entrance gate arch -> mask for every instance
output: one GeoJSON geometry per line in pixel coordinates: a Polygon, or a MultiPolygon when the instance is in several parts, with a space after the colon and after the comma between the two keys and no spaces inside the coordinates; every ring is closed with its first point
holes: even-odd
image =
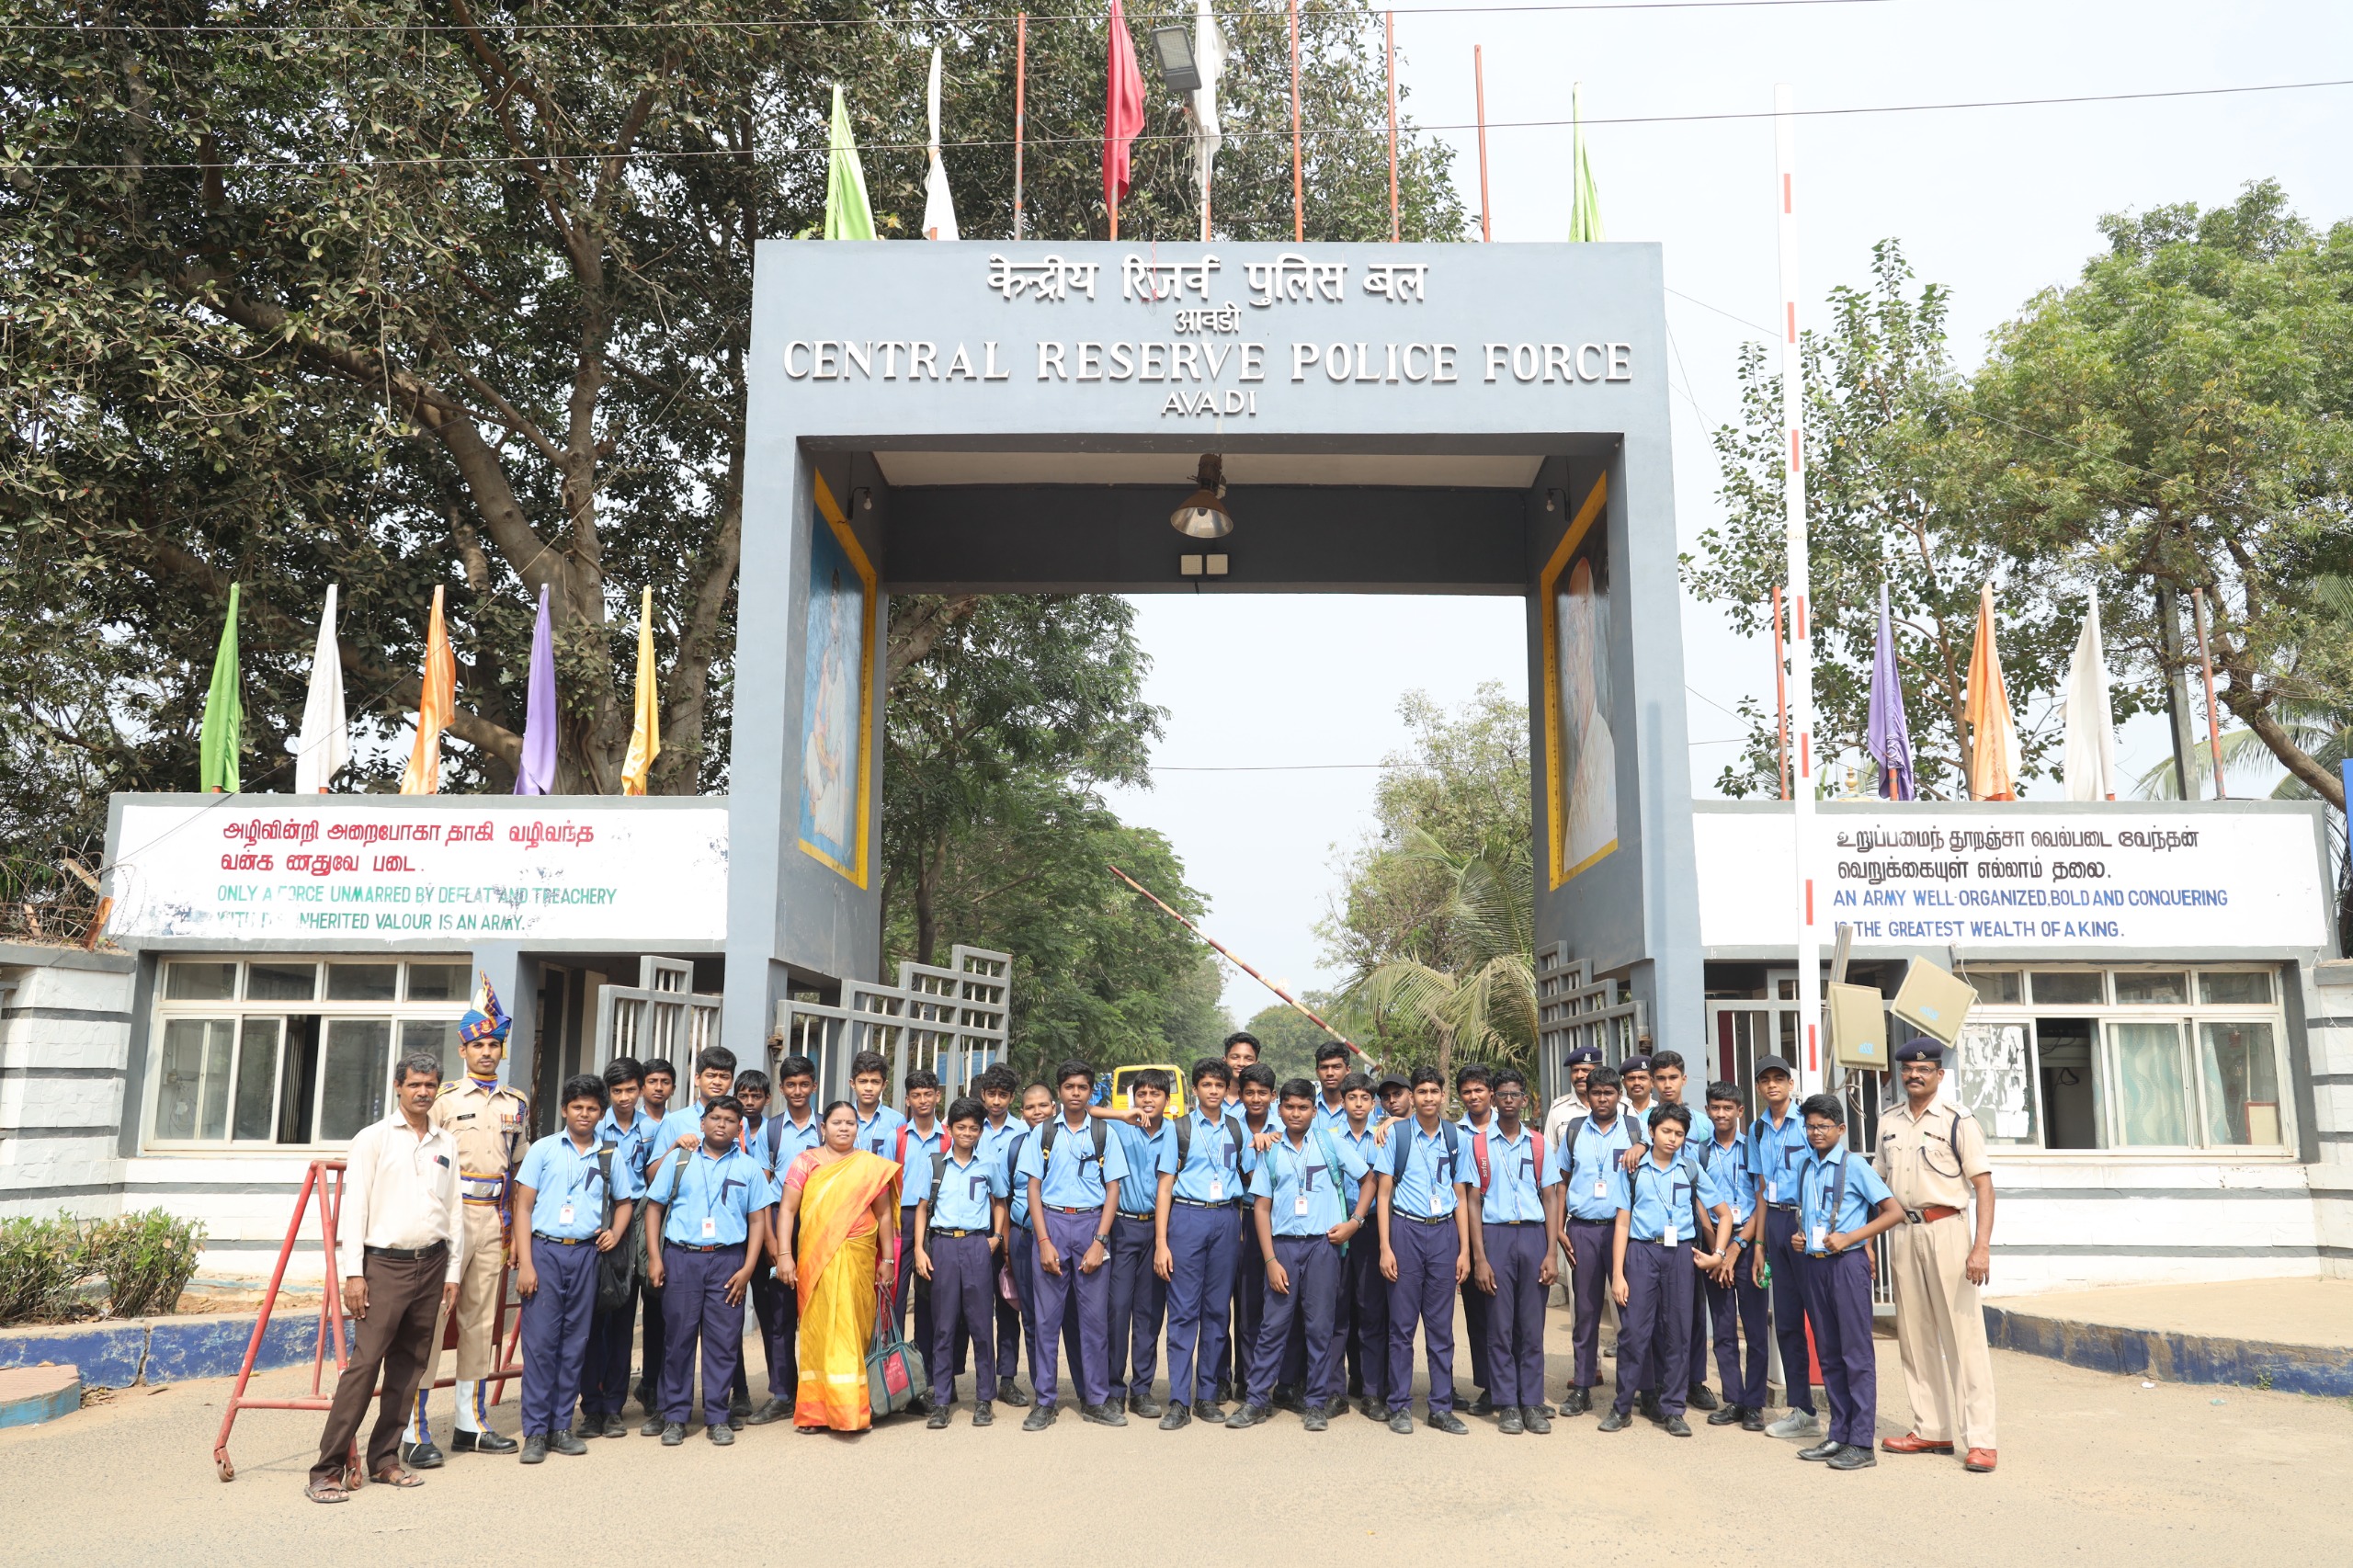
{"type": "Polygon", "coordinates": [[[915,592],[1448,593],[1517,600],[1529,644],[1538,948],[1581,989],[1688,1051],[1702,1040],[1700,956],[1686,730],[1660,251],[1652,244],[1331,245],[767,242],[756,253],[733,713],[725,1033],[739,1059],[756,1060],[779,1000],[879,971],[882,644],[890,594],[915,592]],[[1222,457],[1232,535],[1188,540],[1169,525],[1204,452],[1222,457]]]}

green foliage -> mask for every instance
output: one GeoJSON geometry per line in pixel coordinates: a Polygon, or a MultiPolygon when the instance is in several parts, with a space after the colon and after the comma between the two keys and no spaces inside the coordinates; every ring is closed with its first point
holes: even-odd
{"type": "MultiPolygon", "coordinates": [[[[1830,290],[1827,327],[1803,334],[1805,480],[1817,734],[1824,759],[1865,748],[1879,588],[1888,587],[1919,789],[1925,798],[1967,798],[1966,679],[1982,583],[1997,579],[1998,642],[2029,768],[2049,762],[2061,738],[2053,713],[2038,725],[2027,722],[2025,698],[2058,687],[2081,621],[2080,603],[2061,605],[2063,580],[2045,570],[2015,570],[1988,520],[1955,436],[1955,403],[1966,391],[1946,351],[1947,291],[1933,283],[1911,291],[1912,272],[1894,240],[1874,246],[1871,284],[1830,290]]],[[[1699,553],[1684,557],[1685,578],[1698,599],[1720,606],[1733,628],[1752,637],[1769,633],[1771,589],[1786,581],[1786,501],[1781,380],[1760,343],[1741,348],[1742,421],[1715,432],[1725,520],[1701,532],[1699,553]]],[[[1715,782],[1726,795],[1778,794],[1780,778],[1777,716],[1752,700],[1742,705],[1747,743],[1715,782]]],[[[2138,692],[2121,690],[2118,717],[2138,709],[2138,692]]]]}
{"type": "MultiPolygon", "coordinates": [[[[1314,1052],[1330,1037],[1293,1008],[1278,1001],[1253,1015],[1244,1027],[1261,1040],[1260,1062],[1273,1071],[1279,1085],[1294,1078],[1313,1079],[1314,1052]]],[[[1345,1028],[1339,1017],[1344,1003],[1341,997],[1331,992],[1309,991],[1299,994],[1302,1003],[1336,1026],[1345,1028]]]]}
{"type": "Polygon", "coordinates": [[[2089,261],[2076,285],[2045,291],[2000,330],[1965,402],[1968,480],[1983,495],[1989,535],[2021,570],[2098,586],[2111,650],[2120,648],[2150,687],[2167,674],[2154,590],[2205,591],[2220,699],[2306,788],[2342,809],[2342,782],[2298,741],[2290,714],[2313,703],[2340,707],[2353,682],[2353,653],[2343,638],[2314,634],[2332,619],[2319,585],[2353,568],[2353,222],[2320,233],[2291,211],[2275,182],[2256,182],[2228,207],[2170,206],[2101,221],[2110,248],[2089,261]]]}
{"type": "Polygon", "coordinates": [[[0,1324],[64,1322],[94,1314],[97,1301],[89,1288],[95,1280],[106,1281],[106,1315],[120,1318],[169,1313],[194,1272],[206,1231],[199,1222],[177,1219],[160,1208],[108,1220],[85,1221],[63,1213],[51,1218],[21,1217],[0,1220],[0,1324]]]}
{"type": "Polygon", "coordinates": [[[201,1222],[181,1219],[159,1208],[91,1224],[85,1239],[89,1268],[108,1280],[110,1316],[131,1317],[171,1312],[196,1269],[206,1232],[201,1222]]]}

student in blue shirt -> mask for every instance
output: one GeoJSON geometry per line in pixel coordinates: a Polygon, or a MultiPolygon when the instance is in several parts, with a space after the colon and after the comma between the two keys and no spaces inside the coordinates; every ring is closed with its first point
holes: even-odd
{"type": "MultiPolygon", "coordinates": [[[[769,1076],[756,1068],[738,1072],[730,1091],[744,1108],[745,1118],[737,1138],[738,1147],[759,1164],[773,1184],[778,1176],[766,1129],[771,1095],[769,1076]]],[[[781,1403],[775,1393],[779,1384],[779,1361],[759,1304],[761,1278],[766,1276],[773,1287],[772,1268],[756,1269],[752,1290],[755,1318],[761,1327],[763,1346],[767,1357],[771,1394],[764,1408],[781,1403]]],[[[748,1424],[755,1412],[750,1400],[746,1363],[739,1357],[730,1392],[730,1426],[739,1429],[748,1424]]],[[[771,1235],[769,1258],[776,1256],[771,1235]]]]}
{"type": "Polygon", "coordinates": [[[976,1364],[974,1426],[991,1426],[998,1383],[993,1346],[997,1252],[1003,1244],[1010,1186],[1001,1167],[983,1155],[978,1146],[985,1112],[980,1100],[967,1096],[951,1104],[945,1125],[949,1147],[925,1154],[925,1197],[917,1203],[913,1243],[915,1272],[932,1285],[932,1341],[922,1348],[930,1358],[932,1384],[927,1429],[948,1426],[954,1398],[955,1360],[965,1338],[971,1341],[976,1364]]]}
{"type": "Polygon", "coordinates": [[[1529,1098],[1525,1076],[1518,1069],[1505,1068],[1493,1076],[1494,1113],[1486,1128],[1470,1134],[1481,1193],[1480,1210],[1472,1226],[1473,1288],[1487,1301],[1487,1353],[1500,1433],[1549,1433],[1550,1422],[1542,1391],[1544,1312],[1555,1269],[1549,1237],[1559,1226],[1560,1170],[1544,1150],[1542,1135],[1523,1120],[1529,1098]]]}
{"type": "Polygon", "coordinates": [[[1713,1135],[1685,1145],[1688,1152],[1697,1143],[1696,1159],[1711,1191],[1705,1201],[1729,1207],[1735,1229],[1734,1244],[1706,1275],[1713,1344],[1724,1392],[1722,1404],[1708,1416],[1710,1426],[1739,1425],[1746,1431],[1763,1431],[1767,1381],[1767,1296],[1749,1266],[1753,1244],[1749,1238],[1756,1209],[1756,1187],[1747,1167],[1746,1146],[1741,1129],[1742,1104],[1736,1085],[1719,1081],[1707,1086],[1704,1104],[1713,1135]],[[1745,1340],[1745,1363],[1742,1358],[1742,1340],[1745,1340]]]}
{"type": "MultiPolygon", "coordinates": [[[[1377,1238],[1365,1233],[1345,1249],[1335,1328],[1343,1341],[1348,1398],[1366,1419],[1386,1419],[1384,1393],[1388,1345],[1387,1282],[1380,1273],[1377,1238]]],[[[1370,1076],[1361,1072],[1351,1072],[1343,1079],[1341,1087],[1347,1114],[1343,1122],[1329,1130],[1336,1143],[1344,1143],[1370,1166],[1376,1162],[1378,1142],[1371,1123],[1378,1112],[1370,1076]]],[[[1343,1170],[1344,1202],[1355,1212],[1361,1193],[1359,1181],[1343,1170]]]]}
{"type": "MultiPolygon", "coordinates": [[[[581,1381],[581,1415],[575,1430],[582,1438],[627,1436],[620,1412],[630,1394],[630,1365],[638,1296],[643,1287],[641,1267],[639,1281],[626,1304],[609,1311],[593,1310],[581,1381]]],[[[641,1108],[643,1070],[634,1058],[616,1057],[602,1073],[608,1106],[596,1125],[596,1142],[614,1148],[616,1163],[627,1163],[637,1189],[642,1190],[648,1156],[652,1150],[656,1120],[641,1108]]],[[[648,1306],[649,1323],[658,1316],[658,1307],[648,1306]]]]}
{"type": "MultiPolygon", "coordinates": [[[[770,1210],[765,1265],[756,1269],[751,1287],[752,1312],[760,1328],[768,1378],[768,1394],[764,1402],[743,1417],[744,1425],[766,1425],[792,1417],[798,1394],[798,1294],[776,1278],[772,1261],[790,1255],[790,1238],[779,1233],[785,1210],[780,1202],[770,1210]]],[[[808,1057],[795,1053],[779,1061],[775,1081],[775,1103],[769,1103],[756,1137],[740,1138],[773,1182],[802,1153],[823,1142],[822,1120],[814,1114],[815,1066],[808,1057]]],[[[765,1076],[748,1073],[743,1078],[758,1077],[765,1086],[765,1076]]]]}
{"type": "Polygon", "coordinates": [[[696,1055],[694,1094],[687,1102],[667,1112],[657,1128],[650,1158],[678,1149],[691,1151],[700,1146],[703,1140],[703,1110],[720,1098],[731,1096],[736,1068],[736,1058],[728,1048],[713,1046],[702,1050],[696,1055]]]}
{"type": "Polygon", "coordinates": [[[661,1252],[648,1259],[649,1280],[665,1293],[666,1357],[661,1384],[664,1446],[683,1444],[693,1399],[691,1374],[699,1346],[703,1372],[703,1407],[710,1440],[723,1447],[735,1439],[723,1413],[743,1336],[743,1302],[773,1227],[766,1211],[778,1202],[778,1190],[755,1159],[736,1145],[744,1114],[733,1096],[722,1096],[703,1108],[701,1146],[662,1162],[646,1194],[648,1233],[662,1236],[661,1252]]]}
{"type": "MultiPolygon", "coordinates": [[[[1263,1312],[1265,1283],[1263,1255],[1248,1236],[1248,1203],[1245,1197],[1236,1209],[1237,1248],[1233,1291],[1230,1305],[1231,1349],[1228,1363],[1220,1369],[1217,1398],[1221,1402],[1235,1393],[1246,1381],[1263,1312]]],[[[1240,1121],[1243,1136],[1255,1153],[1262,1157],[1281,1131],[1274,1108],[1277,1084],[1272,1069],[1258,1062],[1256,1042],[1235,1040],[1228,1041],[1228,1062],[1236,1105],[1228,1111],[1240,1121]],[[1234,1056],[1246,1045],[1249,1059],[1238,1068],[1233,1065],[1234,1056]]],[[[1278,1390],[1278,1402],[1287,1408],[1295,1403],[1295,1392],[1286,1387],[1278,1390]]]]}
{"type": "MultiPolygon", "coordinates": [[[[1030,1397],[1017,1380],[1024,1340],[1021,1275],[1016,1246],[1017,1237],[1009,1221],[1006,1246],[1000,1255],[1000,1267],[1016,1286],[1012,1301],[1000,1290],[995,1305],[995,1353],[999,1401],[1016,1407],[1027,1407],[1030,1397]]],[[[982,1156],[1007,1172],[1008,1187],[1012,1182],[1008,1151],[1029,1124],[1012,1108],[1021,1091],[1018,1078],[1008,1066],[995,1062],[982,1072],[975,1085],[984,1112],[978,1146],[982,1156]]],[[[964,1369],[961,1359],[954,1369],[961,1375],[964,1369]]]]}
{"type": "Polygon", "coordinates": [[[918,1068],[908,1073],[902,1090],[906,1117],[896,1130],[892,1147],[882,1152],[902,1166],[899,1264],[892,1308],[903,1333],[927,1354],[932,1338],[930,1285],[914,1271],[914,1230],[917,1206],[926,1192],[933,1155],[946,1148],[946,1126],[938,1119],[941,1091],[938,1077],[929,1070],[918,1068]],[[906,1324],[912,1308],[913,1330],[906,1324]]]}
{"type": "MultiPolygon", "coordinates": [[[[1627,1426],[1639,1390],[1657,1389],[1654,1417],[1672,1437],[1691,1436],[1686,1418],[1691,1289],[1688,1281],[1696,1270],[1694,1228],[1701,1214],[1701,1172],[1682,1154],[1691,1119],[1681,1105],[1659,1104],[1651,1110],[1649,1154],[1625,1180],[1613,1232],[1613,1294],[1621,1310],[1617,1391],[1612,1408],[1599,1423],[1599,1431],[1615,1432],[1627,1426]]],[[[1730,1209],[1717,1205],[1705,1261],[1713,1262],[1730,1244],[1730,1209]]]]}
{"type": "Polygon", "coordinates": [[[1243,1403],[1226,1424],[1240,1429],[1267,1421],[1294,1320],[1304,1321],[1303,1424],[1308,1431],[1324,1432],[1339,1397],[1342,1358],[1334,1324],[1342,1250],[1363,1227],[1370,1193],[1361,1187],[1371,1167],[1362,1156],[1314,1124],[1315,1090],[1305,1079],[1294,1079],[1281,1087],[1279,1102],[1283,1134],[1265,1152],[1250,1179],[1252,1242],[1261,1252],[1267,1283],[1261,1326],[1243,1403]],[[1360,1202],[1354,1210],[1343,1206],[1343,1174],[1358,1179],[1360,1202]]]}
{"type": "Polygon", "coordinates": [[[1437,1069],[1420,1065],[1411,1074],[1414,1117],[1392,1129],[1381,1157],[1378,1202],[1381,1274],[1390,1283],[1390,1358],[1386,1382],[1390,1428],[1408,1436],[1415,1428],[1408,1406],[1415,1329],[1421,1326],[1429,1372],[1428,1423],[1441,1431],[1461,1436],[1469,1430],[1453,1410],[1453,1321],[1456,1291],[1470,1271],[1470,1152],[1458,1126],[1444,1119],[1445,1081],[1437,1069]]]}
{"type": "Polygon", "coordinates": [[[1128,1091],[1137,1121],[1117,1120],[1109,1124],[1125,1153],[1130,1176],[1121,1182],[1111,1246],[1108,1311],[1108,1364],[1111,1398],[1124,1400],[1129,1413],[1147,1420],[1162,1416],[1165,1409],[1151,1397],[1166,1302],[1166,1283],[1154,1269],[1157,1204],[1161,1187],[1173,1179],[1162,1173],[1164,1149],[1174,1151],[1176,1130],[1164,1114],[1172,1088],[1166,1072],[1147,1068],[1130,1078],[1128,1091]]]}
{"type": "MultiPolygon", "coordinates": [[[[1316,1049],[1314,1065],[1320,1091],[1315,1103],[1314,1125],[1332,1131],[1348,1123],[1346,1082],[1352,1075],[1351,1049],[1342,1041],[1328,1039],[1316,1049]]],[[[1381,1114],[1375,1105],[1372,1120],[1381,1119],[1381,1114]]]]}
{"type": "Polygon", "coordinates": [[[1789,1404],[1789,1413],[1765,1428],[1768,1437],[1817,1438],[1821,1433],[1807,1372],[1812,1355],[1806,1337],[1802,1277],[1804,1266],[1803,1253],[1797,1245],[1797,1168],[1807,1151],[1803,1117],[1795,1108],[1794,1077],[1789,1062],[1775,1054],[1757,1060],[1753,1079],[1763,1109],[1749,1127],[1746,1141],[1748,1169],[1756,1195],[1749,1227],[1751,1277],[1768,1290],[1773,1332],[1779,1342],[1789,1404]]]}
{"type": "Polygon", "coordinates": [[[1829,1469],[1844,1471],[1875,1466],[1876,1365],[1872,1336],[1872,1271],[1866,1247],[1869,1241],[1904,1221],[1903,1209],[1868,1160],[1852,1158],[1845,1146],[1845,1108],[1838,1096],[1817,1093],[1802,1106],[1810,1153],[1797,1173],[1800,1241],[1805,1258],[1801,1278],[1807,1316],[1813,1323],[1830,1420],[1824,1441],[1800,1450],[1802,1460],[1825,1461],[1829,1469]]]}
{"type": "Polygon", "coordinates": [[[1063,1114],[1040,1126],[1024,1146],[1017,1179],[1027,1182],[1038,1247],[1037,1326],[1032,1339],[1038,1402],[1024,1423],[1024,1430],[1042,1430],[1055,1420],[1058,1389],[1055,1343],[1070,1312],[1079,1321],[1081,1358],[1074,1369],[1083,1419],[1115,1427],[1126,1425],[1126,1412],[1108,1399],[1108,1262],[1119,1187],[1129,1173],[1124,1148],[1110,1136],[1109,1126],[1087,1114],[1096,1081],[1091,1065],[1074,1059],[1062,1062],[1054,1074],[1063,1114]]]}
{"type": "Polygon", "coordinates": [[[1572,1378],[1560,1413],[1568,1417],[1589,1413],[1598,1375],[1598,1339],[1603,1299],[1609,1287],[1616,1214],[1625,1189],[1624,1154],[1644,1146],[1645,1138],[1620,1110],[1620,1077],[1609,1066],[1595,1066],[1586,1084],[1586,1111],[1566,1121],[1556,1157],[1563,1178],[1562,1244],[1568,1256],[1574,1312],[1572,1378]]]}
{"type": "Polygon", "coordinates": [[[573,1428],[597,1292],[599,1257],[626,1234],[639,1187],[625,1153],[595,1137],[608,1100],[604,1083],[598,1077],[583,1074],[566,1080],[559,1098],[565,1131],[536,1141],[526,1154],[516,1176],[515,1212],[528,1221],[516,1226],[517,1289],[521,1299],[523,1464],[543,1463],[550,1449],[574,1457],[588,1450],[573,1428]],[[615,1204],[608,1222],[604,1208],[608,1199],[615,1204]]]}
{"type": "Polygon", "coordinates": [[[1205,1421],[1224,1419],[1215,1391],[1225,1352],[1238,1233],[1233,1213],[1257,1157],[1236,1119],[1226,1114],[1224,1096],[1232,1076],[1225,1061],[1203,1057],[1192,1068],[1193,1104],[1162,1153],[1161,1172],[1169,1177],[1156,1195],[1154,1269],[1169,1284],[1167,1319],[1170,1402],[1159,1429],[1176,1430],[1189,1423],[1197,1411],[1205,1421]]]}
{"type": "MultiPolygon", "coordinates": [[[[1029,1187],[1019,1170],[1041,1128],[1055,1115],[1052,1093],[1044,1084],[1032,1083],[1020,1091],[1019,1133],[1003,1144],[1001,1156],[1011,1190],[1008,1217],[1008,1249],[1019,1310],[1022,1345],[1030,1360],[1033,1383],[1040,1373],[1039,1305],[1040,1295],[1037,1221],[1031,1210],[1029,1187]]],[[[1077,1312],[1065,1312],[1063,1348],[1075,1376],[1083,1361],[1077,1312]]],[[[1005,1373],[1000,1372],[1000,1397],[1009,1403],[1028,1403],[1013,1399],[1005,1373]]],[[[1010,1366],[1012,1358],[1001,1349],[1000,1364],[1010,1366]]]]}
{"type": "MultiPolygon", "coordinates": [[[[666,1358],[661,1291],[642,1273],[640,1290],[643,1303],[642,1351],[635,1393],[646,1418],[639,1435],[659,1437],[663,1425],[659,1412],[658,1386],[661,1369],[666,1358]]],[[[649,1122],[642,1182],[651,1183],[654,1163],[668,1148],[661,1133],[679,1077],[672,1062],[656,1057],[642,1064],[642,1090],[637,1115],[649,1122]]],[[[644,1233],[644,1243],[650,1254],[658,1248],[658,1240],[644,1233]]]]}
{"type": "Polygon", "coordinates": [[[850,1081],[853,1103],[858,1124],[855,1147],[890,1159],[895,1156],[897,1129],[904,1123],[905,1116],[881,1100],[887,1084],[888,1063],[880,1052],[866,1051],[856,1053],[851,1061],[850,1081]]]}
{"type": "MultiPolygon", "coordinates": [[[[1478,1288],[1474,1279],[1465,1279],[1461,1289],[1466,1335],[1471,1351],[1472,1377],[1474,1392],[1467,1412],[1476,1416],[1494,1413],[1489,1352],[1491,1296],[1478,1288]]],[[[1458,1124],[1465,1138],[1473,1141],[1493,1123],[1494,1072],[1487,1064],[1473,1062],[1460,1068],[1456,1075],[1456,1095],[1465,1112],[1458,1124]]],[[[1480,1228],[1474,1214],[1472,1229],[1474,1273],[1480,1228]]]]}

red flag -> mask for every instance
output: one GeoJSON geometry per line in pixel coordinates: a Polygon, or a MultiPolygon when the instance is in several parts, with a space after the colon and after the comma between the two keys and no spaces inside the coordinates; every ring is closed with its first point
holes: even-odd
{"type": "Polygon", "coordinates": [[[1131,144],[1144,124],[1144,89],[1132,39],[1126,24],[1120,0],[1110,0],[1106,127],[1102,163],[1105,199],[1111,220],[1112,237],[1117,237],[1117,203],[1131,187],[1131,144]]]}

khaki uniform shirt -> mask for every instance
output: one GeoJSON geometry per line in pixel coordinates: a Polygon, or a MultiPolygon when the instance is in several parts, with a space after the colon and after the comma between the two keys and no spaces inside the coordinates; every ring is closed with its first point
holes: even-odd
{"type": "Polygon", "coordinates": [[[431,1110],[434,1123],[448,1130],[458,1146],[461,1195],[468,1206],[506,1205],[508,1180],[529,1145],[528,1098],[511,1086],[484,1087],[467,1076],[444,1085],[431,1110]]]}
{"type": "Polygon", "coordinates": [[[1874,1166],[1900,1204],[1910,1212],[1934,1205],[1966,1210],[1973,1192],[1972,1178],[1990,1172],[1982,1127],[1972,1114],[1944,1100],[1932,1101],[1924,1116],[1915,1118],[1905,1099],[1881,1113],[1874,1166]]]}

